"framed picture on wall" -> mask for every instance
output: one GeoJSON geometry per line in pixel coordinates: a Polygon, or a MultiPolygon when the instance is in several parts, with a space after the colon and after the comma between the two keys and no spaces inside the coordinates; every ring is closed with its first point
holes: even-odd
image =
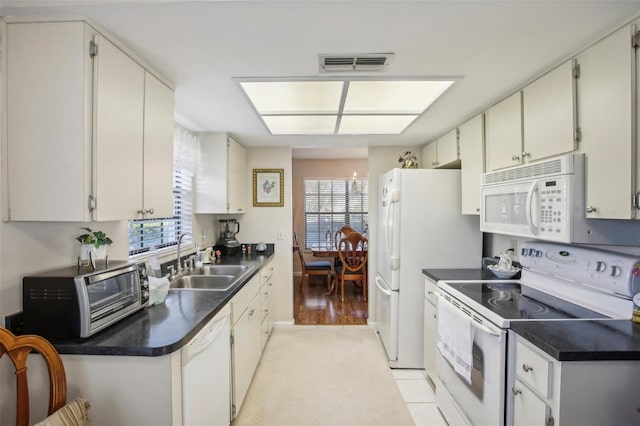
{"type": "Polygon", "coordinates": [[[253,169],[253,206],[260,207],[284,207],[284,169],[253,169]]]}

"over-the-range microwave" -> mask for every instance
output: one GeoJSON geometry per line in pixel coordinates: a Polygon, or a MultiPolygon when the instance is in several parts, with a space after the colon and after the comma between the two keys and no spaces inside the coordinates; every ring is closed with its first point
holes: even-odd
{"type": "Polygon", "coordinates": [[[568,243],[624,245],[636,246],[640,245],[640,223],[629,220],[587,219],[585,200],[585,154],[575,153],[546,160],[482,174],[481,187],[481,208],[480,223],[481,231],[485,232],[568,243]]]}

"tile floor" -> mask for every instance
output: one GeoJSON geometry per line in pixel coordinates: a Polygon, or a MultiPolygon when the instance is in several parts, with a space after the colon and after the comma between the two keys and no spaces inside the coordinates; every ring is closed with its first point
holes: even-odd
{"type": "Polygon", "coordinates": [[[447,426],[446,422],[438,410],[436,404],[435,393],[431,386],[425,377],[422,370],[393,370],[392,372],[404,400],[407,404],[416,426],[447,426]]]}

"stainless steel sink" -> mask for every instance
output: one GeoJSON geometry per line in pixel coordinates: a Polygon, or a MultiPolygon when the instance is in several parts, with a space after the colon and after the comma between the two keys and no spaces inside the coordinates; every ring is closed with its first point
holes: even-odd
{"type": "Polygon", "coordinates": [[[190,275],[228,275],[239,276],[245,273],[250,267],[246,265],[205,265],[205,266],[193,269],[190,273],[190,275]]]}
{"type": "Polygon", "coordinates": [[[189,275],[178,278],[170,283],[170,289],[197,289],[202,290],[225,291],[232,287],[237,282],[237,277],[233,275],[222,275],[189,275]]]}

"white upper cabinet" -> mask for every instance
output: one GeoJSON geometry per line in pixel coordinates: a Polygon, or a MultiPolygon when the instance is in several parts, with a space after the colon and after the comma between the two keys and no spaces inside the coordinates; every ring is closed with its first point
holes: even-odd
{"type": "Polygon", "coordinates": [[[636,94],[634,90],[636,78],[634,72],[636,52],[631,43],[632,35],[635,31],[634,26],[626,26],[585,50],[576,57],[580,67],[580,77],[578,81],[578,122],[581,129],[581,137],[580,150],[586,154],[586,202],[588,218],[604,218],[629,219],[635,217],[635,208],[632,208],[632,198],[636,191],[635,173],[637,165],[634,156],[636,140],[635,123],[636,94]]]}
{"type": "Polygon", "coordinates": [[[248,190],[247,183],[247,160],[245,148],[227,134],[202,134],[201,142],[200,162],[196,178],[195,213],[208,214],[233,214],[246,212],[246,207],[248,190]]]}
{"type": "Polygon", "coordinates": [[[531,83],[522,90],[523,104],[523,141],[524,149],[522,153],[523,160],[528,162],[542,159],[556,155],[576,150],[576,121],[575,106],[576,96],[574,72],[575,61],[568,61],[531,83]]]}
{"type": "Polygon", "coordinates": [[[146,71],[145,76],[144,138],[143,167],[143,195],[142,210],[145,218],[155,217],[162,218],[173,216],[173,127],[174,105],[174,92],[150,73],[146,71]]]}
{"type": "Polygon", "coordinates": [[[65,23],[38,23],[5,24],[3,29],[5,78],[4,82],[6,126],[3,150],[6,160],[7,210],[4,217],[8,220],[47,221],[84,221],[92,219],[88,204],[91,188],[91,90],[92,62],[88,53],[92,34],[83,22],[65,23]]]}
{"type": "Polygon", "coordinates": [[[481,175],[484,171],[484,122],[483,115],[479,114],[458,127],[461,164],[461,187],[462,203],[461,210],[463,214],[472,214],[479,215],[481,202],[480,189],[481,175]]]}
{"type": "Polygon", "coordinates": [[[111,221],[135,218],[138,210],[142,207],[143,153],[144,69],[129,56],[104,37],[97,35],[93,37],[98,50],[95,59],[96,74],[94,98],[95,110],[95,149],[94,156],[96,177],[94,192],[96,200],[95,221],[111,221]]]}
{"type": "Polygon", "coordinates": [[[423,168],[457,168],[459,165],[459,150],[457,129],[453,129],[444,135],[424,146],[422,150],[422,156],[423,168]]]}
{"type": "Polygon", "coordinates": [[[422,148],[422,153],[421,157],[423,166],[423,168],[428,169],[437,168],[438,164],[437,159],[437,140],[435,140],[430,143],[426,145],[422,148]]]}
{"type": "Polygon", "coordinates": [[[521,164],[522,152],[522,113],[521,92],[517,92],[488,109],[485,113],[485,127],[486,171],[491,171],[521,164]]]}
{"type": "MultiPolygon", "coordinates": [[[[3,26],[6,56],[5,99],[6,122],[3,154],[6,160],[7,219],[18,221],[106,221],[132,219],[141,216],[137,213],[144,209],[144,142],[160,139],[164,142],[152,145],[164,156],[172,155],[172,148],[168,149],[167,136],[172,146],[173,130],[173,92],[165,86],[161,106],[155,105],[153,83],[146,84],[145,69],[130,55],[83,21],[59,22],[8,22],[3,26]]],[[[165,204],[172,201],[171,186],[165,194],[166,181],[172,177],[172,164],[167,167],[157,168],[149,179],[158,183],[163,204],[157,211],[172,214],[165,204]]]]}

